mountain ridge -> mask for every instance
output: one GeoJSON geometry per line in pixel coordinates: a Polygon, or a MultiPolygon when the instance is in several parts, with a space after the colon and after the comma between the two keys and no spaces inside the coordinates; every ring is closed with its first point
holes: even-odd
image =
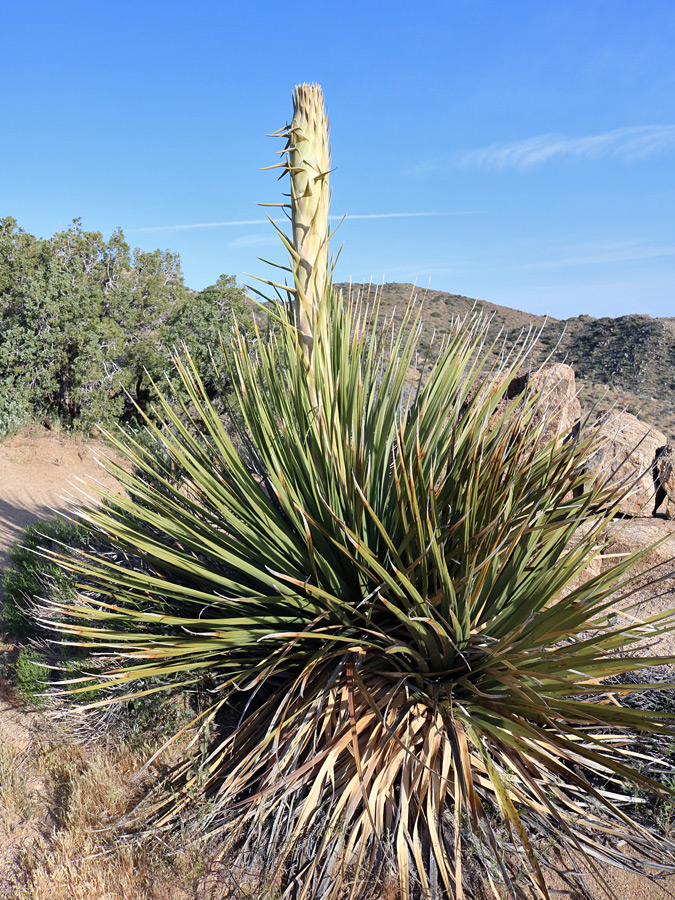
{"type": "Polygon", "coordinates": [[[540,365],[547,359],[556,362],[565,362],[573,367],[580,390],[580,398],[586,410],[619,407],[655,424],[671,438],[675,438],[675,317],[654,317],[639,313],[615,317],[595,317],[583,315],[562,319],[536,315],[490,302],[442,291],[419,288],[412,284],[392,282],[379,285],[337,283],[336,290],[377,293],[382,313],[399,321],[412,296],[421,302],[421,349],[434,357],[434,332],[443,334],[453,316],[462,316],[475,310],[491,315],[494,327],[514,338],[525,328],[542,332],[531,358],[533,364],[540,365]]]}

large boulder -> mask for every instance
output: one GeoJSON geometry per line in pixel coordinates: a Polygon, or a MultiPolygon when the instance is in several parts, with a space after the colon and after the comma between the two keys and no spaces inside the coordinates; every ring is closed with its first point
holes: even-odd
{"type": "Polygon", "coordinates": [[[616,486],[617,491],[629,490],[621,502],[618,511],[625,515],[639,517],[650,517],[654,514],[657,501],[656,489],[657,469],[657,459],[668,442],[666,436],[657,429],[642,422],[633,415],[625,412],[612,412],[604,415],[592,426],[600,431],[601,444],[588,462],[587,471],[592,478],[603,481],[609,477],[611,484],[616,486]]]}
{"type": "Polygon", "coordinates": [[[663,516],[668,519],[675,519],[675,449],[671,444],[663,448],[657,456],[656,461],[656,514],[663,516]]]}
{"type": "MultiPolygon", "coordinates": [[[[648,552],[632,570],[631,575],[637,576],[629,595],[625,596],[626,592],[619,592],[615,611],[618,617],[616,623],[647,619],[652,616],[663,615],[675,609],[675,527],[673,523],[656,518],[646,519],[618,519],[613,522],[607,532],[608,542],[600,561],[601,571],[606,571],[624,555],[649,548],[648,552]]],[[[675,629],[667,633],[643,642],[644,653],[675,656],[675,629]]],[[[654,623],[656,628],[665,622],[654,623]]]]}
{"type": "MultiPolygon", "coordinates": [[[[675,523],[656,518],[627,518],[614,520],[605,531],[606,542],[602,551],[566,589],[567,593],[592,578],[607,571],[628,555],[649,548],[647,552],[631,571],[630,576],[635,576],[630,590],[619,590],[616,595],[616,607],[609,611],[614,617],[614,624],[629,623],[669,612],[675,607],[675,523]]],[[[675,628],[667,633],[644,641],[644,654],[675,656],[675,628]]],[[[588,530],[588,526],[582,524],[571,544],[572,548],[588,530]]]]}
{"type": "Polygon", "coordinates": [[[510,399],[521,394],[538,395],[534,414],[536,423],[545,422],[541,439],[542,445],[556,439],[563,440],[578,427],[581,413],[581,406],[577,394],[574,372],[570,366],[560,363],[544,365],[538,370],[520,375],[513,379],[508,388],[507,397],[510,399]]]}

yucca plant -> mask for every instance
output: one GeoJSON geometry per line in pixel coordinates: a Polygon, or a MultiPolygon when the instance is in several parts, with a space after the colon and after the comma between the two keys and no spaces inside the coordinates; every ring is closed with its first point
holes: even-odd
{"type": "Polygon", "coordinates": [[[41,618],[64,642],[91,649],[93,674],[70,684],[86,704],[88,690],[129,685],[169,676],[173,689],[206,684],[212,698],[196,721],[216,735],[207,749],[175,775],[171,799],[158,803],[157,822],[169,824],[199,788],[212,799],[201,822],[233,867],[279,875],[283,897],[373,896],[381,879],[395,875],[402,896],[464,898],[469,854],[483,864],[485,883],[512,889],[516,873],[527,876],[538,896],[548,897],[539,842],[552,838],[595,871],[598,860],[633,868],[675,869],[675,845],[635,819],[623,783],[667,797],[654,772],[646,774],[634,742],[636,733],[672,734],[671,715],[621,706],[617,698],[651,684],[602,684],[609,677],[675,661],[647,656],[635,643],[673,628],[670,615],[643,620],[613,616],[618,603],[629,606],[636,585],[630,571],[645,550],[584,581],[578,575],[602,551],[605,532],[620,499],[617,489],[585,479],[585,465],[598,436],[543,442],[542,394],[508,398],[508,386],[527,358],[531,337],[510,349],[492,342],[488,322],[478,316],[451,322],[445,343],[426,380],[411,387],[405,381],[416,355],[417,315],[412,305],[400,330],[385,325],[368,298],[336,296],[327,266],[328,135],[320,88],[296,88],[294,120],[287,130],[286,164],[291,176],[290,302],[272,306],[281,327],[264,341],[236,337],[232,371],[240,433],[235,442],[209,399],[187,354],[174,361],[190,399],[181,409],[172,397],[157,391],[158,420],[146,423],[155,446],[123,436],[114,442],[133,467],[109,464],[127,491],[80,513],[117,552],[61,558],[82,582],[78,601],[55,603],[41,618]]]}

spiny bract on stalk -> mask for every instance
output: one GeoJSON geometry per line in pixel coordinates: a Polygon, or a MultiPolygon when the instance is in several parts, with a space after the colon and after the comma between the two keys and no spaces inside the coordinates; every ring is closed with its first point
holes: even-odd
{"type": "Polygon", "coordinates": [[[292,226],[294,261],[296,314],[298,327],[303,335],[310,340],[314,332],[317,316],[326,294],[328,275],[328,228],[330,149],[328,139],[328,125],[322,91],[318,86],[300,85],[295,88],[293,120],[288,130],[287,167],[290,178],[292,226]]]}
{"type": "MultiPolygon", "coordinates": [[[[477,315],[449,322],[447,340],[425,379],[410,390],[405,379],[415,359],[418,331],[412,305],[399,328],[384,326],[364,298],[337,298],[327,267],[327,132],[319,88],[298,87],[287,152],[293,214],[291,303],[272,306],[281,327],[252,342],[237,334],[231,370],[241,431],[234,441],[186,354],[175,359],[190,403],[157,391],[159,422],[147,421],[150,446],[124,436],[114,441],[131,466],[110,464],[126,491],[81,514],[111,549],[60,557],[81,582],[78,600],[56,602],[42,611],[42,623],[91,656],[90,674],[71,680],[71,690],[84,701],[92,690],[143,690],[153,676],[179,691],[203,683],[211,700],[194,723],[211,723],[215,737],[202,758],[187,759],[174,777],[171,799],[158,804],[158,821],[169,825],[200,789],[212,801],[200,812],[204,838],[216,842],[234,870],[278,874],[279,897],[371,897],[386,878],[397,877],[401,897],[462,898],[477,868],[488,887],[528,877],[538,896],[548,897],[540,846],[544,837],[584,857],[593,874],[598,860],[639,870],[675,871],[675,844],[634,819],[619,785],[628,783],[666,799],[672,793],[639,769],[631,734],[673,735],[672,715],[610,703],[604,679],[675,660],[645,656],[635,642],[673,629],[672,616],[612,621],[617,601],[630,608],[637,586],[630,569],[647,551],[620,559],[586,581],[577,577],[600,552],[622,492],[586,478],[585,465],[598,437],[544,441],[546,391],[510,398],[508,388],[527,356],[531,339],[493,353],[488,322],[477,315]]],[[[612,685],[613,698],[654,685],[612,685]]]]}
{"type": "Polygon", "coordinates": [[[290,209],[292,240],[288,239],[281,229],[275,226],[291,258],[292,287],[282,286],[292,299],[292,305],[298,340],[307,366],[311,392],[316,402],[318,398],[314,385],[318,363],[314,358],[316,347],[321,343],[321,351],[325,359],[329,346],[327,339],[326,305],[325,300],[329,285],[329,222],[328,217],[330,197],[329,182],[331,159],[329,140],[329,128],[322,89],[317,85],[302,84],[295,87],[293,99],[293,117],[290,125],[274,134],[286,138],[285,160],[279,164],[289,176],[290,188],[290,203],[281,205],[290,209]]]}

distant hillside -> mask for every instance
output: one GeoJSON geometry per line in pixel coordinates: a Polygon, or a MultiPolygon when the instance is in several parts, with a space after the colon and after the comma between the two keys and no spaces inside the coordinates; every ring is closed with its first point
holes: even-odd
{"type": "MultiPolygon", "coordinates": [[[[438,291],[420,289],[408,284],[390,283],[379,287],[382,311],[399,319],[413,293],[423,302],[421,348],[426,351],[434,333],[442,334],[452,317],[477,309],[493,316],[494,329],[503,329],[515,338],[524,328],[543,329],[538,349],[532,361],[539,364],[550,355],[553,360],[566,362],[574,368],[581,389],[581,401],[587,408],[596,404],[602,409],[616,405],[656,425],[671,438],[675,439],[675,318],[653,318],[644,314],[598,319],[584,315],[565,320],[549,319],[484,301],[438,291]]],[[[352,290],[368,290],[368,286],[352,284],[352,290]]],[[[337,288],[348,289],[349,285],[341,284],[337,288]]]]}

